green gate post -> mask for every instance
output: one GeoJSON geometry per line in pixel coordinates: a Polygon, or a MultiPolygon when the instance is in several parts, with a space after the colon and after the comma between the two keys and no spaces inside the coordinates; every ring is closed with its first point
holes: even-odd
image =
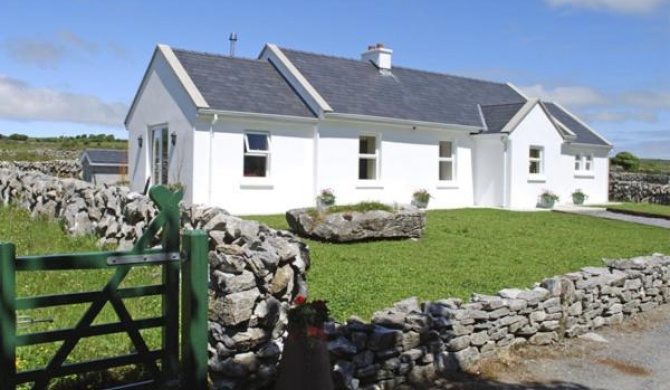
{"type": "Polygon", "coordinates": [[[204,390],[208,388],[207,376],[208,366],[207,358],[208,328],[208,236],[204,230],[191,230],[183,232],[182,250],[186,255],[186,261],[182,268],[182,357],[184,377],[184,387],[193,390],[204,390]]]}
{"type": "Polygon", "coordinates": [[[2,243],[0,246],[0,368],[3,373],[0,383],[0,390],[15,390],[16,382],[16,320],[15,287],[15,246],[10,243],[2,243]]]}

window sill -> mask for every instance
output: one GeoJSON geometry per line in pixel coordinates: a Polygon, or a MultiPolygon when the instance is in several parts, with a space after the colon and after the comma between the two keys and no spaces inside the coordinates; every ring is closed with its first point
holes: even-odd
{"type": "Polygon", "coordinates": [[[267,178],[260,178],[256,179],[244,178],[240,184],[240,189],[274,189],[274,184],[267,178]]]}
{"type": "Polygon", "coordinates": [[[444,182],[439,182],[436,186],[437,189],[456,189],[460,188],[460,184],[458,182],[454,181],[442,181],[444,182]]]}
{"type": "Polygon", "coordinates": [[[547,180],[545,176],[543,175],[534,175],[532,174],[528,176],[527,181],[530,182],[544,183],[547,180]]]}
{"type": "Polygon", "coordinates": [[[358,180],[355,186],[356,189],[384,189],[384,184],[378,181],[372,180],[366,181],[368,180],[358,180]]]}
{"type": "Polygon", "coordinates": [[[574,175],[575,178],[595,178],[595,174],[592,172],[575,172],[574,175]]]}

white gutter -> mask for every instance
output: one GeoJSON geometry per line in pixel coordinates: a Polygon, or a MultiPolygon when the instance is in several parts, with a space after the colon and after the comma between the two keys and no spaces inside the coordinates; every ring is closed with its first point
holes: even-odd
{"type": "Polygon", "coordinates": [[[383,124],[402,127],[421,127],[438,130],[449,130],[473,132],[478,132],[482,130],[482,127],[465,125],[429,122],[383,117],[355,114],[333,113],[324,113],[324,119],[340,120],[367,123],[383,124]]]}
{"type": "Polygon", "coordinates": [[[272,114],[257,113],[243,112],[220,110],[208,108],[198,108],[198,114],[211,115],[235,119],[259,120],[260,121],[276,122],[281,121],[281,122],[308,123],[317,123],[319,119],[312,117],[305,117],[284,115],[272,114]]]}
{"type": "Polygon", "coordinates": [[[313,140],[313,193],[313,199],[315,200],[318,194],[318,166],[319,134],[318,127],[316,124],[313,129],[314,133],[313,140]]]}
{"type": "Polygon", "coordinates": [[[502,208],[508,208],[508,192],[507,194],[508,188],[508,155],[509,157],[508,148],[508,141],[509,137],[506,135],[502,135],[500,139],[503,145],[503,183],[502,189],[503,195],[502,208]]]}

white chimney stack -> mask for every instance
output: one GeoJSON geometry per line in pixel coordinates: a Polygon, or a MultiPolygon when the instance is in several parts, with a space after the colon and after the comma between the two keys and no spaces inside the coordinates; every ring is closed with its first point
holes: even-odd
{"type": "Polygon", "coordinates": [[[384,47],[383,43],[379,43],[375,45],[368,46],[368,50],[361,55],[361,60],[365,62],[372,62],[378,67],[380,71],[384,72],[385,71],[390,72],[391,68],[391,59],[393,51],[384,47]]]}

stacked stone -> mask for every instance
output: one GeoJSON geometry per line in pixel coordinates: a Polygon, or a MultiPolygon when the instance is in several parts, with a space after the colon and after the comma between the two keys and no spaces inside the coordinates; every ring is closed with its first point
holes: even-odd
{"type": "Polygon", "coordinates": [[[0,196],[4,205],[12,204],[30,211],[33,217],[40,216],[62,219],[68,232],[73,235],[84,235],[91,234],[99,237],[98,246],[114,246],[123,249],[130,248],[135,240],[141,235],[146,225],[155,215],[157,211],[148,197],[132,191],[125,187],[107,186],[98,187],[90,183],[75,179],[59,179],[42,173],[0,169],[0,196]]]}
{"type": "Polygon", "coordinates": [[[565,337],[573,337],[595,330],[602,326],[621,323],[626,317],[650,310],[662,303],[670,303],[670,256],[656,255],[625,260],[605,260],[606,268],[586,267],[579,271],[546,279],[531,289],[504,289],[493,295],[474,294],[468,303],[457,299],[447,299],[419,304],[415,297],[398,303],[393,308],[375,313],[371,324],[353,318],[343,325],[331,324],[328,329],[331,358],[336,387],[340,389],[391,389],[401,384],[422,385],[439,375],[450,371],[471,369],[480,359],[492,356],[501,349],[512,345],[529,343],[539,345],[551,344],[565,337]]]}
{"type": "Polygon", "coordinates": [[[609,196],[611,200],[634,202],[643,202],[666,205],[670,205],[670,174],[657,174],[639,173],[617,172],[610,172],[609,196]]]}
{"type": "Polygon", "coordinates": [[[210,271],[209,328],[209,371],[215,389],[259,388],[270,384],[274,381],[285,335],[287,322],[286,313],[289,305],[297,295],[307,296],[305,273],[310,263],[309,253],[305,244],[288,232],[275,230],[255,221],[249,221],[228,215],[225,211],[217,208],[201,208],[197,207],[183,213],[189,217],[184,218],[186,228],[199,228],[208,231],[210,242],[209,263],[210,271]]]}
{"type": "Polygon", "coordinates": [[[81,166],[77,160],[51,160],[47,161],[37,161],[33,162],[29,161],[0,161],[0,169],[8,169],[26,171],[35,171],[43,173],[47,175],[63,178],[80,178],[82,173],[81,166]]]}

